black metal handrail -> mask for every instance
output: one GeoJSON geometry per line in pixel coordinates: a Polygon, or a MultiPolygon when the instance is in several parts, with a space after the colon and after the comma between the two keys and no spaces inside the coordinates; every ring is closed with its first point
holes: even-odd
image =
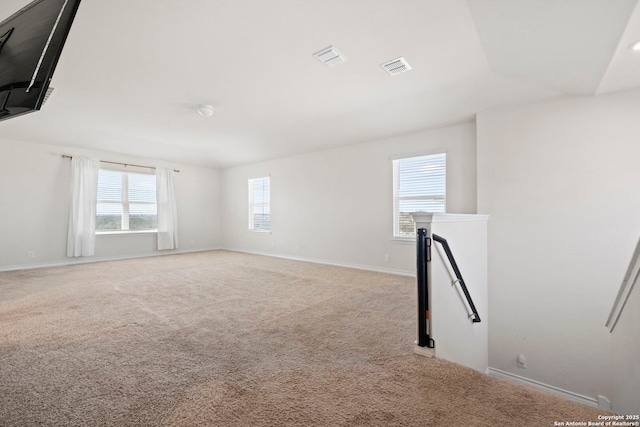
{"type": "Polygon", "coordinates": [[[475,323],[481,322],[481,320],[477,310],[469,293],[466,285],[451,250],[447,240],[433,233],[432,236],[433,240],[441,244],[450,263],[453,269],[456,276],[457,282],[459,283],[461,288],[472,311],[473,315],[472,321],[475,323]]]}

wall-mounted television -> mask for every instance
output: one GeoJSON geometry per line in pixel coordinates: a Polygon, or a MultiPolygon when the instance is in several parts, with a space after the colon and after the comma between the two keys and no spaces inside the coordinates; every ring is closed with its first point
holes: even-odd
{"type": "Polygon", "coordinates": [[[81,0],[35,0],[30,3],[0,23],[0,121],[38,110],[42,107],[57,63],[81,0]]]}

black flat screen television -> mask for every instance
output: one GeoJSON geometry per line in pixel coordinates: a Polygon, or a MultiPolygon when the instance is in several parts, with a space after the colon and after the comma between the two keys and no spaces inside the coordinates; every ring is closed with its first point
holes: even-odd
{"type": "Polygon", "coordinates": [[[0,23],[0,121],[38,110],[42,107],[57,63],[81,0],[35,0],[0,23]]]}

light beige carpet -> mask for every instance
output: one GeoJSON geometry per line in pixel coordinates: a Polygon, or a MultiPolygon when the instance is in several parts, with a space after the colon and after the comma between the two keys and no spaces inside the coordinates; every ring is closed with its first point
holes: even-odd
{"type": "Polygon", "coordinates": [[[411,278],[221,251],[0,273],[0,426],[499,426],[552,426],[555,421],[595,421],[601,411],[472,371],[458,365],[412,354],[415,326],[415,282],[411,278]]]}

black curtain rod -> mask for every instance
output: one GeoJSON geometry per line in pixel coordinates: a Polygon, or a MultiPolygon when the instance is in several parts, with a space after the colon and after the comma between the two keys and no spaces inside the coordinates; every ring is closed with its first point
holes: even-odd
{"type": "MultiPolygon", "coordinates": [[[[102,163],[104,163],[122,165],[126,167],[129,166],[137,167],[151,169],[156,169],[156,167],[150,166],[146,166],[133,164],[117,162],[101,160],[98,160],[102,163]]],[[[72,159],[74,157],[67,155],[62,155],[63,159],[64,158],[72,159]]],[[[180,170],[174,169],[172,170],[175,172],[180,173],[180,170]]]]}

